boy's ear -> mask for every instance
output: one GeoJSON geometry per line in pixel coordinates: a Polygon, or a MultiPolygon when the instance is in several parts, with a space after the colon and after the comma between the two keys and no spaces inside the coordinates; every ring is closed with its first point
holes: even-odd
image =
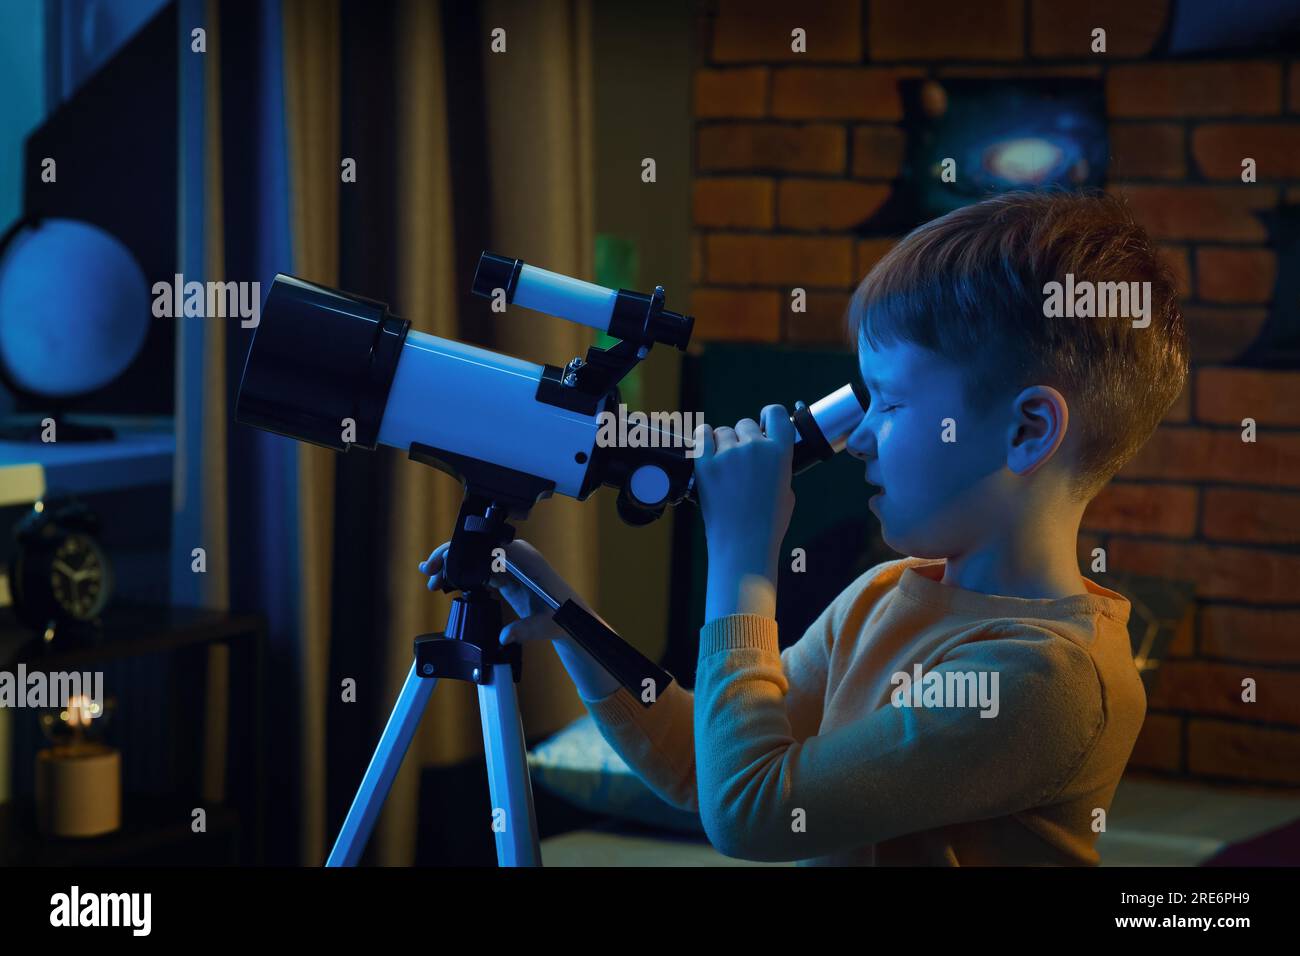
{"type": "Polygon", "coordinates": [[[1021,391],[1012,402],[1012,422],[1008,429],[1007,466],[1018,475],[1027,476],[1043,466],[1057,453],[1065,438],[1069,423],[1068,405],[1063,395],[1051,386],[1030,386],[1021,391]]]}

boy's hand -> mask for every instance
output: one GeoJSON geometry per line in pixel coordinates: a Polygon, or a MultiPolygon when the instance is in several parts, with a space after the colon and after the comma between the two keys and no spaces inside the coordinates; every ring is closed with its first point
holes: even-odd
{"type": "MultiPolygon", "coordinates": [[[[565,638],[567,633],[552,620],[553,612],[548,605],[512,575],[504,571],[492,571],[488,582],[512,607],[519,619],[506,625],[501,631],[501,644],[547,639],[554,640],[565,638]]],[[[570,598],[590,613],[590,607],[560,575],[537,549],[524,539],[517,538],[504,546],[507,559],[561,604],[570,598]]],[[[450,540],[437,547],[418,568],[423,573],[429,575],[428,590],[436,590],[442,585],[445,557],[450,545],[450,540]]]]}
{"type": "MultiPolygon", "coordinates": [[[[583,700],[591,701],[602,699],[616,692],[621,685],[608,673],[553,620],[553,612],[545,602],[507,571],[490,573],[488,584],[502,595],[516,612],[518,620],[509,623],[500,631],[499,640],[502,645],[550,639],[583,700]]],[[[539,550],[523,539],[517,538],[504,546],[507,559],[561,605],[570,598],[589,614],[598,617],[592,609],[549,563],[539,550]]],[[[442,585],[449,542],[443,542],[418,568],[423,573],[429,575],[428,588],[433,591],[442,585]]]]}
{"type": "Polygon", "coordinates": [[[761,412],[762,431],[753,419],[743,419],[733,428],[721,427],[715,430],[701,424],[693,434],[702,449],[694,467],[705,526],[711,576],[717,571],[735,575],[762,574],[775,586],[779,550],[789,524],[795,500],[791,485],[795,429],[783,405],[766,405],[761,412]]]}

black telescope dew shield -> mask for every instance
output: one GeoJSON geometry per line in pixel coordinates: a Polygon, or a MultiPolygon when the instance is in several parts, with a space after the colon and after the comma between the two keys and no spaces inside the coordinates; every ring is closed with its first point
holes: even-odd
{"type": "MultiPolygon", "coordinates": [[[[539,364],[415,330],[381,303],[280,274],[272,281],[248,355],[234,415],[238,422],[340,451],[389,445],[463,480],[488,475],[522,510],[555,491],[582,501],[603,484],[619,489],[619,515],[629,524],[646,524],[682,500],[696,500],[691,438],[654,425],[646,441],[610,443],[598,440],[604,422],[620,408],[618,383],[658,342],[685,349],[695,320],[664,309],[662,287],[649,294],[610,289],[526,265],[518,260],[484,252],[474,281],[473,292],[596,327],[621,340],[607,349],[593,347],[563,368],[539,364]]],[[[839,452],[867,409],[867,394],[854,382],[808,406],[798,401],[791,419],[797,430],[794,463],[795,474],[839,452]]]]}
{"type": "Polygon", "coordinates": [[[267,296],[248,356],[237,402],[236,421],[342,452],[354,444],[373,451],[396,369],[411,323],[393,316],[382,303],[338,292],[289,276],[277,275],[267,296]]]}

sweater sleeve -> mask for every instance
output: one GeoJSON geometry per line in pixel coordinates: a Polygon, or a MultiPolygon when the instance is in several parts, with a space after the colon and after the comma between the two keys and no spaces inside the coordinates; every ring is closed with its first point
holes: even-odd
{"type": "MultiPolygon", "coordinates": [[[[695,694],[673,681],[655,704],[645,708],[624,687],[598,700],[582,699],[607,742],[655,793],[677,808],[699,812],[696,771],[695,694]]],[[[787,692],[781,707],[795,739],[802,740],[816,733],[820,725],[827,679],[829,654],[842,603],[836,600],[823,611],[798,642],[779,654],[779,665],[787,692]]]]}
{"type": "Polygon", "coordinates": [[[727,856],[764,861],[790,861],[822,856],[927,829],[1014,813],[1049,801],[1069,782],[1101,734],[1103,716],[1100,682],[1089,654],[1061,636],[1028,625],[1002,624],[955,648],[929,673],[986,673],[997,707],[983,717],[978,707],[902,707],[888,701],[861,720],[799,740],[783,702],[790,689],[777,648],[776,621],[756,615],[733,615],[712,621],[702,632],[695,712],[698,793],[702,821],[712,844],[727,856]]]}

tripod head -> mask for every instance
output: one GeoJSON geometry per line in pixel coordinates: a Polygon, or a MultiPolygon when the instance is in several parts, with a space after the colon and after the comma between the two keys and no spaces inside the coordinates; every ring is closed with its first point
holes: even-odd
{"type": "MultiPolygon", "coordinates": [[[[446,472],[462,481],[464,498],[446,557],[443,591],[461,591],[452,601],[446,632],[416,637],[416,673],[424,677],[454,678],[478,684],[490,683],[495,664],[510,663],[514,682],[521,680],[521,645],[500,646],[501,615],[500,598],[489,586],[495,551],[514,540],[515,529],[508,521],[526,519],[534,503],[552,494],[554,482],[444,449],[413,443],[409,458],[446,472]]],[[[555,613],[552,619],[644,706],[651,706],[672,680],[668,674],[621,639],[610,627],[570,599],[561,604],[507,561],[507,570],[546,602],[555,613]],[[655,685],[651,702],[646,702],[642,693],[647,678],[655,685]]]]}

